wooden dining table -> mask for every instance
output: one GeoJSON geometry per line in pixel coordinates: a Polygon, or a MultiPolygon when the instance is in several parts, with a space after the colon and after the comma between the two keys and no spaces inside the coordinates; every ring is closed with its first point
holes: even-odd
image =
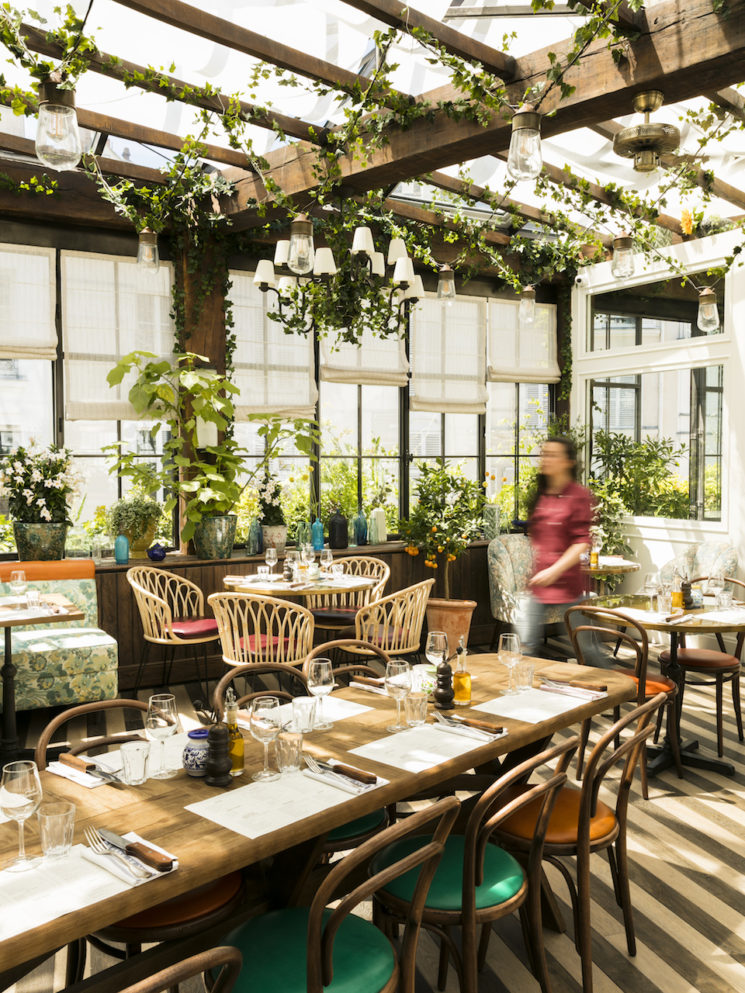
{"type": "MultiPolygon", "coordinates": [[[[182,772],[170,780],[148,780],[144,785],[117,787],[106,784],[91,790],[47,772],[41,773],[45,799],[69,799],[77,805],[75,842],[81,842],[86,826],[106,827],[122,834],[129,830],[177,855],[180,867],[174,872],[61,916],[0,942],[0,980],[19,965],[125,917],[182,894],[231,871],[248,867],[272,856],[285,876],[301,872],[299,855],[316,857],[322,838],[332,829],[494,760],[508,763],[510,753],[515,761],[544,746],[555,732],[580,724],[586,718],[634,698],[635,684],[624,674],[602,670],[608,694],[600,699],[566,698],[571,709],[534,724],[481,712],[478,705],[501,696],[507,684],[507,673],[496,655],[473,655],[468,658],[474,679],[472,705],[458,711],[505,726],[507,735],[492,741],[471,740],[468,752],[415,773],[349,754],[350,750],[390,735],[386,728],[394,716],[394,700],[348,686],[333,695],[370,708],[357,716],[336,721],[331,729],[305,735],[304,750],[315,757],[331,756],[377,774],[389,782],[367,793],[346,796],[342,802],[260,837],[249,838],[220,826],[184,808],[221,792],[182,772]]],[[[536,686],[540,675],[598,682],[599,671],[569,663],[536,660],[536,686]]],[[[262,762],[262,746],[246,735],[244,776],[233,780],[227,790],[234,791],[248,784],[262,762]]],[[[0,824],[0,867],[8,863],[17,851],[17,831],[15,823],[0,824]]],[[[159,967],[168,951],[152,949],[144,954],[142,970],[159,967]]],[[[38,834],[28,827],[26,844],[30,854],[38,853],[38,834]]],[[[115,966],[130,978],[139,976],[137,961],[115,966]]],[[[218,943],[219,936],[205,935],[204,942],[218,943]]],[[[192,937],[186,953],[198,950],[192,937]]],[[[2,900],[3,877],[0,873],[0,896],[2,900]]],[[[85,990],[87,981],[74,987],[85,990]]]]}
{"type": "Polygon", "coordinates": [[[379,578],[368,576],[356,576],[344,573],[340,577],[324,575],[298,582],[288,581],[279,575],[263,580],[255,574],[248,576],[225,576],[223,582],[229,590],[242,593],[252,593],[284,599],[304,598],[321,595],[345,595],[369,590],[380,582],[379,578]]]}

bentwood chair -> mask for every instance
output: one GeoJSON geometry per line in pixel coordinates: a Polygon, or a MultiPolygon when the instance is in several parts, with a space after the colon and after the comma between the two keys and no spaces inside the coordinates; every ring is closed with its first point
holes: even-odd
{"type": "Polygon", "coordinates": [[[305,675],[296,668],[278,663],[253,663],[232,668],[218,682],[213,695],[213,708],[216,722],[222,720],[224,709],[224,699],[228,688],[238,677],[243,677],[246,681],[248,692],[236,698],[238,705],[243,706],[259,695],[271,694],[284,702],[291,702],[294,697],[308,695],[308,687],[305,675]]]}
{"type": "MultiPolygon", "coordinates": [[[[211,987],[212,993],[231,993],[242,967],[242,957],[237,948],[222,946],[196,954],[176,964],[167,967],[147,978],[125,988],[118,988],[118,993],[169,993],[178,987],[180,983],[207,973],[216,975],[211,987]]],[[[100,986],[93,981],[89,986],[90,993],[107,993],[111,989],[104,978],[100,986]]]]}
{"type": "Polygon", "coordinates": [[[207,600],[216,617],[225,665],[233,666],[261,663],[300,665],[312,647],[314,627],[313,615],[306,607],[288,601],[250,593],[214,593],[207,600]]]}
{"type": "MultiPolygon", "coordinates": [[[[209,883],[103,928],[86,938],[89,943],[109,956],[122,960],[140,952],[142,944],[181,940],[231,917],[244,898],[244,884],[241,872],[232,872],[209,883]],[[120,948],[109,943],[113,941],[124,946],[120,948]]],[[[138,700],[117,699],[79,705],[62,712],[53,718],[42,732],[35,750],[35,760],[40,769],[47,767],[46,751],[55,733],[67,723],[76,719],[114,710],[134,710],[143,715],[143,731],[147,704],[138,700]]],[[[94,752],[102,748],[143,737],[140,732],[129,732],[121,735],[104,735],[86,740],[69,750],[74,754],[94,752]]],[[[85,962],[85,942],[81,941],[74,956],[75,968],[68,967],[68,985],[82,978],[85,962]]]]}
{"type": "MultiPolygon", "coordinates": [[[[359,609],[355,617],[354,627],[340,632],[340,637],[352,637],[360,641],[369,642],[391,655],[413,655],[419,652],[426,607],[434,579],[429,579],[390,595],[359,609]]],[[[369,655],[369,650],[351,648],[347,649],[354,654],[369,655]]]]}
{"type": "MultiPolygon", "coordinates": [[[[664,712],[666,719],[667,734],[679,779],[683,775],[676,708],[677,686],[674,681],[664,676],[649,678],[647,672],[649,653],[648,635],[644,628],[631,618],[617,611],[582,604],[566,610],[565,622],[578,662],[584,665],[583,644],[587,637],[615,639],[614,667],[630,677],[637,685],[636,705],[641,704],[660,693],[665,693],[665,704],[659,715],[660,721],[664,712]],[[631,650],[631,657],[627,658],[617,653],[622,646],[631,650]],[[580,623],[586,617],[590,623],[580,623]]],[[[591,722],[589,717],[583,722],[577,765],[577,776],[581,777],[591,722]]],[[[641,748],[640,771],[643,798],[648,800],[647,756],[646,741],[641,748]]],[[[620,707],[614,707],[613,718],[617,721],[620,716],[620,707]]]]}
{"type": "MultiPolygon", "coordinates": [[[[720,650],[689,648],[682,644],[677,649],[677,662],[683,672],[684,686],[715,686],[717,747],[719,757],[723,757],[723,688],[726,683],[731,684],[732,701],[737,727],[739,741],[744,741],[740,691],[741,659],[745,632],[740,632],[737,637],[734,653],[727,652],[721,635],[717,635],[720,650]]],[[[663,672],[669,665],[671,657],[669,650],[663,650],[659,657],[663,672]]],[[[745,591],[745,583],[731,577],[726,577],[724,582],[745,591]]],[[[693,582],[706,582],[709,577],[697,577],[693,582]]],[[[655,735],[656,741],[659,731],[659,726],[655,735]]],[[[678,706],[682,707],[682,699],[678,706]]]]}
{"type": "Polygon", "coordinates": [[[142,624],[144,637],[144,647],[135,682],[135,691],[139,688],[151,645],[163,645],[165,650],[164,684],[168,686],[176,648],[191,646],[196,661],[200,654],[206,690],[208,690],[207,671],[207,645],[219,640],[216,619],[204,615],[204,595],[197,585],[179,575],[158,568],[139,566],[127,570],[127,579],[134,593],[142,624]]]}
{"type": "Polygon", "coordinates": [[[423,909],[431,882],[460,806],[458,799],[450,797],[385,830],[333,865],[317,890],[310,907],[288,907],[249,920],[225,937],[225,943],[241,950],[245,965],[235,989],[240,993],[275,990],[285,993],[320,993],[333,982],[334,989],[356,993],[414,993],[416,953],[423,909]],[[412,873],[417,877],[401,941],[395,945],[374,923],[351,912],[403,873],[412,873]],[[404,856],[380,871],[373,871],[367,880],[359,881],[364,869],[383,847],[411,838],[415,839],[404,856]]]}
{"type": "Polygon", "coordinates": [[[359,608],[377,600],[382,596],[390,574],[390,568],[386,562],[373,556],[358,555],[339,558],[336,563],[343,566],[345,575],[362,576],[377,580],[375,585],[366,589],[345,593],[327,593],[309,597],[307,604],[313,615],[317,629],[336,631],[343,629],[354,623],[355,616],[359,608]]]}
{"type": "MultiPolygon", "coordinates": [[[[523,929],[534,973],[545,993],[550,990],[541,930],[541,867],[544,834],[557,792],[567,782],[566,770],[580,740],[575,736],[525,761],[503,775],[483,792],[471,811],[463,834],[449,834],[423,910],[422,926],[440,938],[439,990],[445,989],[449,959],[455,963],[462,993],[478,993],[478,971],[484,966],[493,922],[520,909],[523,929]],[[539,811],[528,849],[526,870],[513,856],[493,842],[493,835],[506,818],[515,815],[530,803],[539,811]],[[545,769],[548,775],[540,782],[518,790],[517,786],[538,769],[545,769]],[[462,930],[462,952],[450,933],[454,927],[462,930]],[[545,766],[555,761],[557,766],[553,773],[545,766]],[[511,789],[514,793],[506,804],[505,797],[511,789]],[[528,921],[538,924],[529,928],[528,921]]],[[[409,872],[386,884],[375,897],[379,918],[393,924],[406,917],[415,894],[416,874],[409,872]]],[[[372,864],[372,871],[380,872],[406,856],[422,839],[404,838],[390,845],[378,854],[372,864]]]]}
{"type": "MultiPolygon", "coordinates": [[[[591,935],[590,856],[601,851],[607,852],[616,901],[623,913],[628,952],[632,957],[637,952],[630,892],[627,853],[627,815],[631,784],[646,740],[653,734],[654,728],[650,721],[667,698],[665,693],[659,693],[627,714],[606,731],[594,747],[588,760],[581,789],[564,785],[559,790],[546,828],[543,858],[559,870],[569,889],[575,921],[575,945],[581,958],[583,993],[593,993],[591,935]],[[609,806],[599,799],[599,792],[608,772],[619,762],[624,762],[620,778],[607,783],[608,788],[617,790],[615,807],[609,806]],[[576,857],[576,885],[569,866],[562,861],[563,857],[576,857]]],[[[495,833],[501,845],[520,854],[531,853],[536,829],[540,826],[544,808],[535,799],[502,821],[495,833]]],[[[520,786],[515,788],[516,796],[530,787],[520,786]]],[[[539,927],[539,922],[533,917],[530,927],[539,927]]]]}

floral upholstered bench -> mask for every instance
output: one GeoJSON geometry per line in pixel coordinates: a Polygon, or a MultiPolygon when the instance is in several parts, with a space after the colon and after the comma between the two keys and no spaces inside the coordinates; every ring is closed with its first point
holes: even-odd
{"type": "MultiPolygon", "coordinates": [[[[24,710],[97,701],[116,698],[118,693],[118,643],[98,627],[98,611],[94,563],[90,560],[77,560],[18,562],[0,562],[0,595],[10,595],[8,583],[11,571],[21,569],[26,573],[28,588],[37,589],[42,593],[57,593],[63,595],[85,614],[84,620],[45,626],[15,627],[12,631],[12,656],[16,670],[16,710],[24,710]]],[[[0,643],[0,658],[4,655],[0,643]]]]}

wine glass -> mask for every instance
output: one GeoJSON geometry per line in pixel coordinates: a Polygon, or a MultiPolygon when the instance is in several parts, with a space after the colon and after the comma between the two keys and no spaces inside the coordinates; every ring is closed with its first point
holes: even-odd
{"type": "Polygon", "coordinates": [[[448,638],[446,632],[434,630],[428,632],[425,650],[425,655],[429,662],[436,666],[447,659],[449,650],[448,638]]]}
{"type": "Polygon", "coordinates": [[[658,593],[660,582],[660,577],[658,572],[650,572],[645,575],[643,587],[643,591],[650,599],[650,609],[654,608],[654,599],[658,593]]]}
{"type": "Polygon", "coordinates": [[[274,568],[278,562],[278,555],[276,547],[268,546],[265,551],[265,561],[270,570],[270,574],[274,572],[274,568]]]}
{"type": "Polygon", "coordinates": [[[330,570],[333,560],[333,554],[331,549],[325,546],[320,553],[320,561],[321,567],[325,570],[330,570]]]}
{"type": "Polygon", "coordinates": [[[24,827],[25,821],[37,810],[41,802],[42,790],[36,763],[32,761],[17,761],[8,764],[4,767],[0,784],[0,811],[8,818],[17,821],[19,829],[19,850],[18,857],[6,867],[10,871],[24,871],[37,865],[41,860],[37,858],[28,859],[25,852],[24,827]]]}
{"type": "Polygon", "coordinates": [[[151,777],[157,779],[165,779],[174,777],[177,773],[165,767],[165,740],[176,732],[178,724],[178,717],[175,698],[174,694],[154,694],[149,699],[145,725],[148,738],[160,742],[158,769],[151,773],[151,777]]]}
{"type": "Polygon", "coordinates": [[[9,587],[12,593],[20,598],[26,591],[27,587],[26,573],[22,570],[14,570],[10,572],[9,587]]]}
{"type": "Polygon", "coordinates": [[[520,641],[518,635],[514,633],[500,634],[498,648],[498,656],[500,663],[504,665],[508,670],[509,683],[506,693],[511,694],[517,692],[515,681],[515,668],[520,661],[521,657],[521,650],[520,641]]]}
{"type": "Polygon", "coordinates": [[[251,735],[258,741],[262,743],[264,748],[264,762],[262,770],[254,774],[252,778],[255,781],[269,781],[279,778],[279,772],[269,770],[269,756],[268,751],[270,742],[276,740],[280,732],[280,725],[279,712],[280,702],[278,698],[273,696],[259,696],[252,701],[249,718],[249,726],[251,735]]]}
{"type": "Polygon", "coordinates": [[[411,666],[404,660],[391,660],[386,664],[385,687],[388,695],[396,701],[397,709],[396,724],[387,727],[388,731],[396,732],[408,729],[408,725],[402,721],[401,712],[401,701],[411,692],[412,678],[411,666]]]}
{"type": "Polygon", "coordinates": [[[712,573],[709,577],[707,583],[707,594],[716,597],[724,590],[725,583],[723,574],[719,571],[712,573]]]}
{"type": "Polygon", "coordinates": [[[303,544],[301,551],[301,557],[303,562],[306,566],[310,566],[314,563],[315,557],[315,551],[311,544],[303,544]]]}
{"type": "Polygon", "coordinates": [[[334,678],[332,664],[329,659],[320,658],[314,660],[310,663],[308,675],[308,689],[310,694],[318,698],[318,708],[314,730],[322,730],[329,729],[334,725],[323,718],[323,698],[332,692],[334,684],[334,678]]]}

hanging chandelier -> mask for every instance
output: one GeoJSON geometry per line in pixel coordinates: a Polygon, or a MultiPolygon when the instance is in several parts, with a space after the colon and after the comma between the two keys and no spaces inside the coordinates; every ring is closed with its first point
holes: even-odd
{"type": "MultiPolygon", "coordinates": [[[[425,296],[422,280],[415,272],[403,239],[394,236],[388,246],[387,255],[376,249],[371,229],[365,225],[354,228],[351,247],[336,258],[330,246],[315,246],[312,221],[303,213],[291,221],[289,238],[277,242],[273,261],[265,259],[258,262],[253,282],[263,294],[274,292],[278,309],[270,316],[280,321],[288,332],[305,333],[318,329],[323,332],[334,331],[343,340],[358,343],[364,331],[368,329],[381,336],[401,335],[405,327],[408,311],[425,296]]],[[[454,281],[446,289],[445,299],[452,299],[455,293],[454,281]]]]}
{"type": "Polygon", "coordinates": [[[652,172],[659,168],[661,155],[675,151],[680,143],[680,132],[678,128],[669,124],[650,122],[650,115],[662,106],[664,98],[662,92],[655,90],[636,94],[633,100],[634,111],[644,115],[644,123],[622,129],[615,136],[613,143],[614,152],[621,157],[634,158],[633,169],[639,172],[652,172]]]}

